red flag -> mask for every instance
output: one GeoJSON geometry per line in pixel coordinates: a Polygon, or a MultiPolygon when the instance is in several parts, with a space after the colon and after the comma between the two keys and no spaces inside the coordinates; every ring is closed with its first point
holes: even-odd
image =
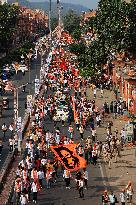
{"type": "Polygon", "coordinates": [[[52,146],[51,145],[51,149],[55,155],[65,168],[66,169],[72,172],[72,171],[76,171],[83,168],[86,168],[86,160],[82,157],[81,157],[77,154],[76,149],[77,145],[75,144],[70,144],[66,145],[52,146]]]}
{"type": "Polygon", "coordinates": [[[65,60],[63,59],[60,65],[60,68],[64,70],[67,70],[67,68],[65,60]]]}

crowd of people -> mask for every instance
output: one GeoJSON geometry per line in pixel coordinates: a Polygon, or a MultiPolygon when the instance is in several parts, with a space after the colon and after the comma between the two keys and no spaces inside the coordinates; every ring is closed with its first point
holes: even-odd
{"type": "MultiPolygon", "coordinates": [[[[26,135],[26,142],[23,160],[19,164],[16,174],[15,187],[14,187],[16,202],[18,204],[25,205],[32,200],[34,204],[37,203],[38,192],[45,187],[50,190],[52,184],[57,183],[58,176],[61,175],[65,182],[66,189],[71,189],[71,180],[75,181],[75,186],[79,193],[79,198],[84,198],[84,189],[88,189],[88,181],[89,177],[87,167],[83,167],[83,170],[78,170],[73,174],[63,166],[55,155],[51,151],[51,146],[67,145],[76,143],[76,152],[80,157],[84,157],[87,163],[87,165],[91,163],[96,167],[98,158],[104,158],[105,163],[108,163],[110,169],[112,165],[112,158],[114,157],[116,162],[118,157],[120,157],[120,153],[124,142],[123,130],[122,128],[121,139],[117,129],[115,129],[115,133],[112,133],[112,122],[108,123],[106,131],[105,142],[99,141],[97,137],[96,127],[100,127],[104,120],[105,113],[108,113],[107,104],[105,103],[100,109],[96,104],[96,86],[93,87],[94,93],[94,97],[92,100],[88,100],[87,95],[87,89],[90,84],[90,79],[83,79],[79,74],[77,62],[73,59],[76,57],[62,46],[67,44],[63,37],[63,41],[60,40],[52,42],[53,47],[41,69],[41,74],[42,88],[43,92],[42,96],[36,96],[31,111],[31,121],[30,128],[26,135]],[[59,121],[57,117],[58,109],[62,110],[59,121]],[[84,131],[89,130],[90,136],[86,136],[84,131]],[[53,128],[49,129],[48,121],[53,128]]],[[[103,205],[113,205],[118,201],[113,193],[110,194],[105,190],[102,200],[103,205]]],[[[125,190],[120,193],[120,202],[124,205],[128,195],[128,191],[130,187],[132,188],[131,182],[126,189],[127,191],[127,196],[125,190]]],[[[132,194],[129,194],[129,200],[132,201],[132,194]]],[[[103,96],[103,92],[101,90],[101,96],[103,96]]]]}

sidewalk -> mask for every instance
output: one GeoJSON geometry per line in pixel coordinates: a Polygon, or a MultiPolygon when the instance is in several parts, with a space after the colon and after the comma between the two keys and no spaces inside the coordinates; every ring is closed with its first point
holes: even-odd
{"type": "MultiPolygon", "coordinates": [[[[134,147],[124,147],[123,151],[121,151],[121,158],[117,158],[117,163],[114,162],[114,158],[112,161],[111,169],[110,170],[106,164],[103,161],[102,166],[104,166],[104,179],[109,191],[109,189],[114,191],[117,196],[117,197],[119,201],[119,194],[123,187],[124,189],[129,181],[132,181],[132,183],[134,190],[133,201],[135,201],[136,203],[136,191],[135,193],[136,187],[136,178],[135,174],[136,166],[136,148],[134,147]]],[[[114,132],[116,126],[120,134],[121,129],[123,128],[126,121],[123,120],[122,117],[117,117],[117,119],[114,119],[112,115],[110,114],[104,123],[101,128],[97,128],[97,132],[98,140],[102,140],[101,141],[105,140],[106,132],[106,127],[107,123],[111,120],[113,122],[112,133],[114,132]]],[[[102,105],[105,101],[110,103],[111,101],[115,99],[115,96],[113,92],[104,90],[104,97],[100,99],[100,91],[97,92],[96,104],[98,107],[102,107],[102,105]]],[[[93,92],[91,89],[87,89],[87,94],[89,98],[93,99],[93,92]]]]}

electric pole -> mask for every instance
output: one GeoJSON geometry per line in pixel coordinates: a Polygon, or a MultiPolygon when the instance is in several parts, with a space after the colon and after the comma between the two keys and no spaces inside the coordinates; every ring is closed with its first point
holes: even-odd
{"type": "Polygon", "coordinates": [[[58,14],[58,25],[60,28],[61,24],[61,13],[60,0],[57,0],[57,4],[58,14]]]}
{"type": "Polygon", "coordinates": [[[58,32],[58,36],[60,40],[61,36],[61,9],[60,0],[57,0],[57,4],[58,14],[58,29],[59,31],[58,32]]]}
{"type": "Polygon", "coordinates": [[[50,36],[52,36],[51,25],[51,0],[49,0],[49,26],[50,36]]]}

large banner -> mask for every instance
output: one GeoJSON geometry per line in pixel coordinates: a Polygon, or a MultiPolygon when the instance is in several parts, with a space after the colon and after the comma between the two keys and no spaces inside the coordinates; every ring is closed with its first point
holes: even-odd
{"type": "Polygon", "coordinates": [[[66,169],[70,171],[71,172],[76,171],[78,170],[86,167],[86,160],[82,157],[81,157],[77,154],[76,149],[77,145],[75,144],[68,144],[68,145],[52,146],[51,145],[51,149],[55,155],[56,155],[58,159],[62,164],[65,168],[66,169]]]}

